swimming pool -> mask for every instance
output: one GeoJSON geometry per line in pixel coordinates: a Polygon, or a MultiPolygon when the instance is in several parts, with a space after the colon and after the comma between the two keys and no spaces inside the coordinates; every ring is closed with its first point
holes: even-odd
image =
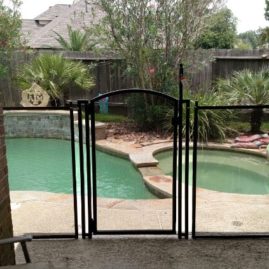
{"type": "MultiPolygon", "coordinates": [[[[6,139],[10,189],[24,191],[42,191],[60,193],[72,193],[72,178],[70,141],[53,139],[27,138],[17,138],[15,139],[6,139]]],[[[97,151],[96,159],[97,165],[97,196],[110,198],[133,199],[155,199],[156,197],[148,191],[143,182],[142,176],[133,166],[130,161],[105,153],[97,151]]],[[[77,179],[79,179],[79,159],[77,155],[77,179]]],[[[78,151],[78,144],[76,144],[76,151],[78,151]]]]}
{"type": "MultiPolygon", "coordinates": [[[[198,150],[197,163],[197,187],[203,188],[211,190],[229,193],[250,194],[269,194],[269,163],[265,158],[249,154],[220,150],[208,150],[198,150]]],[[[172,175],[172,169],[171,163],[172,159],[172,151],[166,151],[156,154],[155,156],[159,161],[159,167],[163,170],[165,174],[172,175]]],[[[190,178],[192,178],[192,168],[190,164],[190,178]]],[[[190,160],[192,160],[192,156],[190,156],[190,160]]]]}

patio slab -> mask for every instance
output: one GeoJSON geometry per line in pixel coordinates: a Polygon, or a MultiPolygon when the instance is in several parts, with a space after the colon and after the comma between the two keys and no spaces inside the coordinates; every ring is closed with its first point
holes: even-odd
{"type": "MultiPolygon", "coordinates": [[[[138,238],[128,237],[100,237],[90,240],[51,240],[33,241],[28,244],[29,251],[32,258],[33,262],[46,262],[51,261],[56,268],[83,269],[139,269],[143,268],[148,269],[177,269],[181,268],[188,269],[228,269],[232,268],[257,269],[264,269],[269,268],[269,240],[192,240],[188,241],[182,240],[177,240],[176,237],[164,237],[142,236],[138,238]]],[[[24,261],[19,246],[16,250],[17,261],[23,263],[24,261]]]]}
{"type": "Polygon", "coordinates": [[[20,264],[19,265],[13,266],[4,266],[0,268],[3,269],[58,269],[56,268],[60,269],[65,267],[63,267],[59,268],[57,265],[57,268],[54,266],[52,262],[39,262],[37,263],[20,264]]]}

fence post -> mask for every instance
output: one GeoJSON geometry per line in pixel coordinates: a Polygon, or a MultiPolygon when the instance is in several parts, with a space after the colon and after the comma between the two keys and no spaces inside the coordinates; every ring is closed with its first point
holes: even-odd
{"type": "Polygon", "coordinates": [[[75,139],[74,120],[74,110],[72,101],[71,101],[67,104],[69,105],[70,119],[70,129],[71,147],[72,163],[72,167],[73,187],[73,193],[74,213],[75,238],[78,239],[78,219],[77,200],[77,187],[76,168],[76,163],[75,144],[75,139]]]}
{"type": "Polygon", "coordinates": [[[190,100],[187,100],[185,104],[186,104],[186,109],[185,128],[185,238],[188,239],[189,229],[189,142],[190,116],[190,100]]]}
{"type": "Polygon", "coordinates": [[[82,233],[82,237],[84,240],[86,236],[85,225],[85,182],[84,165],[84,161],[83,136],[83,127],[82,110],[85,106],[87,102],[87,100],[79,100],[77,101],[78,105],[78,119],[79,139],[79,150],[80,162],[80,166],[81,194],[81,221],[82,233]]]}
{"type": "Polygon", "coordinates": [[[182,104],[183,98],[183,86],[182,81],[184,70],[183,71],[183,66],[184,65],[180,64],[179,71],[179,90],[178,111],[178,115],[179,113],[178,122],[178,126],[179,130],[178,135],[179,139],[178,152],[178,238],[181,239],[182,233],[182,138],[183,138],[182,134],[182,130],[183,124],[182,125],[183,117],[182,113],[183,111],[182,104]]]}
{"type": "Polygon", "coordinates": [[[193,143],[193,168],[192,193],[192,238],[195,239],[196,237],[196,195],[197,175],[197,153],[198,133],[198,112],[199,106],[198,108],[198,103],[196,100],[194,110],[194,124],[193,143]]]}

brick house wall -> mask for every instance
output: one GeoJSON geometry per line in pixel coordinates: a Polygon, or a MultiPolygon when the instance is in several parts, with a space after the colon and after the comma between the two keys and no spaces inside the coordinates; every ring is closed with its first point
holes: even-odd
{"type": "MultiPolygon", "coordinates": [[[[3,111],[0,106],[0,239],[11,237],[13,236],[13,231],[11,215],[10,198],[9,194],[8,179],[8,173],[6,157],[6,149],[4,139],[3,111]]],[[[15,264],[15,257],[13,245],[0,245],[0,266],[5,265],[10,265],[15,264]]]]}

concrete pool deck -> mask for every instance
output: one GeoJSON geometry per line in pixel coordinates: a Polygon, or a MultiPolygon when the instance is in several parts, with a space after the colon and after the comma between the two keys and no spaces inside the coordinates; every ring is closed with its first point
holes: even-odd
{"type": "MultiPolygon", "coordinates": [[[[74,232],[73,201],[72,195],[41,192],[32,192],[11,191],[11,200],[14,234],[34,233],[70,233],[74,232]]],[[[98,198],[98,229],[108,230],[109,229],[169,229],[171,226],[171,199],[137,200],[126,200],[103,198],[98,198]]]]}
{"type": "MultiPolygon", "coordinates": [[[[197,232],[211,232],[216,233],[220,232],[235,233],[264,233],[269,231],[269,195],[244,195],[223,193],[205,190],[206,189],[198,189],[197,194],[197,232]]],[[[74,230],[73,207],[73,200],[72,195],[40,192],[11,192],[13,226],[15,235],[27,233],[72,233],[74,230]]],[[[138,200],[127,200],[98,198],[98,229],[101,230],[113,229],[117,230],[122,229],[171,229],[172,212],[172,199],[138,200]]]]}

